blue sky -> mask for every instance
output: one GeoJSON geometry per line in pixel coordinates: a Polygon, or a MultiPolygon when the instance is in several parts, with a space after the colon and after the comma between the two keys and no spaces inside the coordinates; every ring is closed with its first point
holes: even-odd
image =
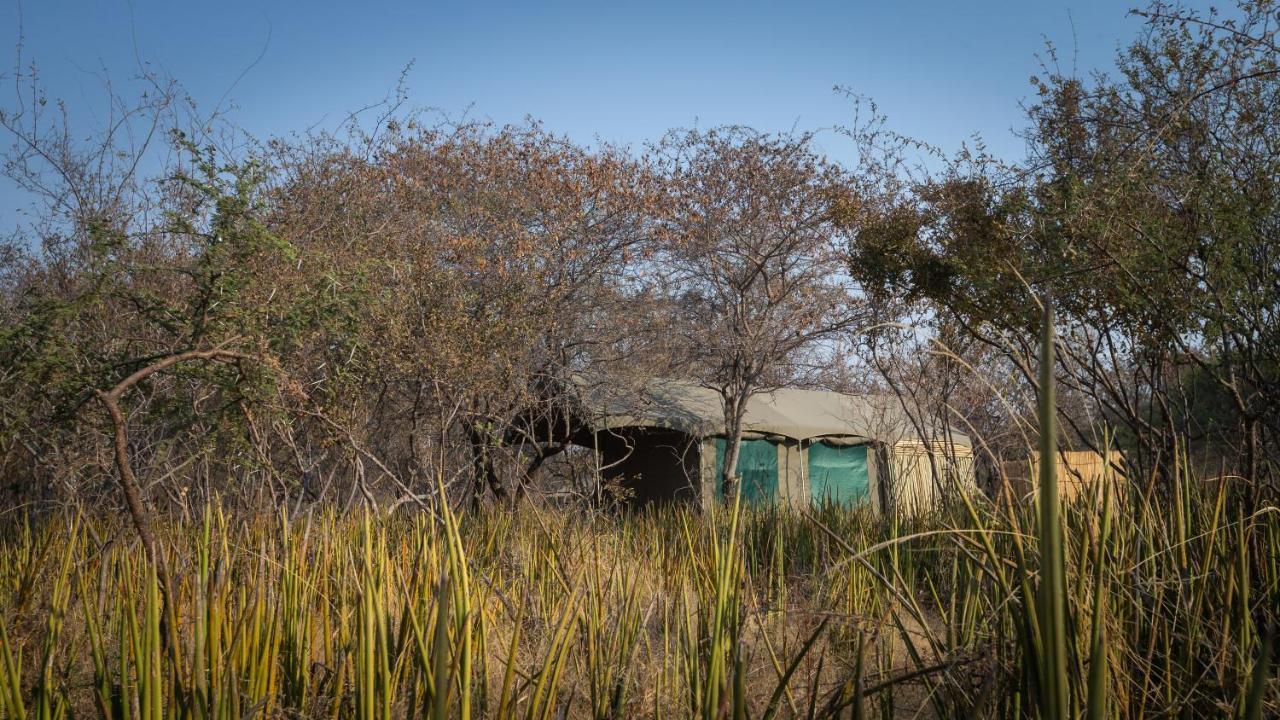
{"type": "MultiPolygon", "coordinates": [[[[737,123],[765,130],[815,130],[849,122],[852,103],[832,90],[838,84],[875,99],[894,129],[952,150],[977,132],[997,154],[1015,158],[1023,147],[1014,135],[1047,39],[1057,44],[1064,69],[1082,73],[1110,67],[1116,49],[1137,34],[1142,23],[1126,14],[1130,3],[1095,0],[916,2],[652,2],[640,3],[313,2],[142,0],[1,0],[0,31],[9,59],[22,27],[25,58],[36,61],[51,97],[64,99],[79,119],[102,111],[101,71],[121,83],[137,72],[139,60],[177,79],[208,109],[225,97],[236,106],[229,118],[258,137],[336,125],[348,112],[384,98],[408,63],[409,104],[503,123],[531,116],[581,141],[605,140],[636,145],[672,127],[737,123]]],[[[16,199],[12,189],[0,186],[0,226],[11,226],[16,199]]],[[[837,159],[845,149],[830,135],[823,147],[837,159]]],[[[0,83],[0,106],[11,104],[12,83],[0,83]]],[[[0,66],[11,80],[12,59],[0,66]]]]}

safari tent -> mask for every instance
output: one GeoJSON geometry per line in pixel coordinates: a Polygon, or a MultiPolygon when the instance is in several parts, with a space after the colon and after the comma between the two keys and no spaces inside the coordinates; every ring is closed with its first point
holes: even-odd
{"type": "MultiPolygon", "coordinates": [[[[973,451],[968,438],[961,433],[921,430],[902,409],[896,397],[784,388],[753,396],[747,407],[738,468],[744,500],[756,504],[778,503],[798,507],[821,501],[855,504],[865,503],[877,510],[915,511],[935,504],[941,487],[973,483],[973,451]]],[[[689,382],[665,380],[649,382],[644,389],[624,397],[598,401],[590,414],[590,443],[594,444],[603,476],[628,491],[638,504],[678,499],[708,507],[718,499],[726,445],[721,397],[714,391],[689,382]]]]}

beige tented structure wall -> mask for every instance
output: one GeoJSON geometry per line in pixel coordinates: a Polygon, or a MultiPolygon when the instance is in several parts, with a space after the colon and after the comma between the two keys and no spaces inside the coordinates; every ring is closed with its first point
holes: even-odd
{"type": "MultiPolygon", "coordinates": [[[[777,438],[778,476],[778,485],[775,499],[778,504],[798,510],[808,507],[815,499],[811,496],[811,482],[808,463],[808,444],[793,440],[777,438]]],[[[699,468],[701,479],[699,497],[702,507],[709,508],[716,500],[716,484],[720,482],[716,464],[715,437],[706,437],[699,442],[700,461],[699,468]]],[[[874,511],[881,511],[883,503],[880,490],[883,482],[880,478],[882,461],[878,457],[874,443],[867,443],[869,450],[867,457],[871,491],[867,501],[874,511]]]]}
{"type": "MultiPolygon", "coordinates": [[[[785,387],[755,395],[749,400],[743,428],[744,450],[738,467],[745,499],[798,508],[817,502],[865,503],[878,511],[919,512],[933,507],[950,488],[975,486],[972,446],[966,435],[940,430],[925,438],[892,396],[856,395],[785,387]]],[[[642,503],[686,497],[708,508],[721,496],[718,468],[724,451],[724,421],[720,396],[713,390],[688,382],[655,379],[641,391],[616,398],[596,398],[583,401],[592,412],[589,424],[606,478],[632,488],[632,496],[642,503]]]]}
{"type": "MultiPolygon", "coordinates": [[[[778,468],[777,492],[774,498],[778,503],[792,507],[801,507],[808,502],[805,492],[804,458],[799,442],[781,437],[775,437],[771,439],[777,443],[776,451],[778,468]]],[[[705,437],[699,441],[700,455],[701,492],[699,496],[701,504],[704,508],[709,507],[716,501],[716,486],[719,481],[716,464],[715,437],[705,437]]]]}

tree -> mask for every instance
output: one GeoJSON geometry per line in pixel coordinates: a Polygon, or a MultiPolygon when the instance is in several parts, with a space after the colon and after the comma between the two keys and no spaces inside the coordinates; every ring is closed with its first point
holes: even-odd
{"type": "Polygon", "coordinates": [[[0,314],[0,389],[20,412],[6,414],[0,427],[4,471],[20,447],[36,470],[49,466],[43,455],[89,449],[89,459],[61,468],[74,502],[85,502],[80,481],[92,475],[97,432],[81,435],[84,427],[100,426],[99,403],[109,422],[111,464],[123,501],[149,560],[155,564],[166,599],[172,598],[163,559],[151,531],[150,502],[135,472],[139,457],[155,457],[176,446],[196,457],[243,431],[247,408],[272,388],[270,345],[265,339],[277,296],[264,290],[263,271],[288,250],[262,224],[264,170],[255,160],[231,161],[214,145],[206,123],[194,122],[177,88],[146,76],[155,92],[131,107],[113,95],[107,127],[87,141],[76,140],[66,111],[49,117],[34,78],[30,97],[19,96],[18,109],[0,111],[0,125],[12,142],[4,161],[5,176],[30,194],[41,211],[38,221],[18,231],[29,253],[11,254],[5,263],[0,314]],[[153,142],[172,152],[157,176],[145,177],[140,169],[151,160],[153,142]],[[184,123],[197,129],[206,144],[200,145],[178,128],[184,123]],[[139,434],[150,434],[150,442],[135,442],[139,434]]]}
{"type": "Polygon", "coordinates": [[[733,490],[747,404],[753,395],[802,379],[813,367],[809,362],[825,341],[833,341],[856,326],[865,315],[865,307],[852,293],[843,272],[845,235],[833,221],[835,208],[847,200],[847,181],[840,169],[813,151],[810,136],[768,135],[731,126],[707,131],[673,132],[655,149],[667,196],[661,219],[663,244],[658,266],[677,317],[672,329],[680,335],[687,360],[682,369],[722,398],[727,443],[721,482],[726,495],[733,490]]]}
{"type": "Polygon", "coordinates": [[[1089,81],[1052,71],[1036,85],[1039,100],[1029,108],[1029,157],[1017,166],[1004,166],[985,156],[963,154],[940,173],[911,184],[909,191],[862,205],[851,267],[869,291],[927,299],[974,338],[1007,355],[1031,385],[1035,315],[1032,289],[1052,291],[1059,311],[1058,378],[1065,393],[1089,398],[1092,413],[1064,415],[1067,428],[1086,441],[1094,421],[1122,428],[1132,459],[1143,475],[1172,465],[1185,439],[1229,462],[1250,478],[1259,479],[1280,450],[1280,365],[1276,314],[1280,309],[1280,290],[1273,281],[1280,269],[1280,145],[1280,85],[1273,3],[1242,3],[1234,18],[1185,12],[1157,2],[1138,14],[1147,19],[1147,32],[1118,57],[1119,79],[1098,76],[1089,81]]]}
{"type": "Polygon", "coordinates": [[[640,258],[650,222],[651,188],[647,168],[620,150],[604,147],[589,151],[536,125],[496,127],[479,124],[425,124],[407,118],[367,148],[298,148],[280,162],[290,177],[280,187],[274,228],[304,250],[305,262],[333,275],[361,267],[359,321],[319,344],[340,346],[333,360],[353,369],[341,386],[316,378],[333,390],[332,412],[349,428],[389,428],[369,435],[368,445],[411,486],[435,487],[434,471],[444,473],[462,497],[512,499],[523,494],[544,463],[566,448],[575,378],[595,376],[605,363],[616,371],[631,361],[637,313],[624,311],[640,288],[630,266],[640,258]],[[463,449],[465,458],[430,457],[463,449]],[[350,402],[352,396],[377,399],[377,403],[350,402]]]}
{"type": "MultiPolygon", "coordinates": [[[[426,125],[389,109],[374,131],[248,144],[252,152],[228,153],[174,104],[177,95],[125,112],[139,134],[173,139],[144,163],[128,155],[117,137],[80,144],[56,117],[50,127],[27,114],[0,115],[13,141],[5,171],[44,202],[36,221],[0,248],[0,391],[13,400],[0,409],[0,474],[27,500],[90,502],[114,474],[146,541],[146,506],[166,502],[178,509],[217,493],[228,501],[264,506],[325,500],[389,507],[428,503],[442,479],[452,499],[517,498],[574,435],[572,399],[578,383],[608,365],[615,380],[644,356],[644,280],[630,270],[643,256],[652,221],[653,175],[643,161],[611,147],[585,149],[536,126],[426,125]]],[[[38,113],[46,104],[27,101],[22,112],[38,113]]]]}

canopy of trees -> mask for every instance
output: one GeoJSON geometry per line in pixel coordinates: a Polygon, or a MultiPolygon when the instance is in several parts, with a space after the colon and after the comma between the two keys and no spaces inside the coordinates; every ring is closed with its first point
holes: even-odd
{"type": "Polygon", "coordinates": [[[846,219],[858,231],[850,269],[872,294],[906,303],[923,302],[938,313],[932,320],[1007,362],[1031,385],[1038,295],[1052,294],[1062,321],[1057,373],[1074,408],[1065,418],[1081,442],[1098,444],[1109,427],[1145,475],[1156,471],[1175,454],[1188,452],[1253,478],[1272,472],[1280,438],[1280,340],[1276,320],[1280,304],[1280,58],[1276,42],[1276,8],[1270,2],[1243,5],[1235,17],[1190,14],[1158,3],[1139,14],[1148,20],[1146,32],[1117,57],[1118,75],[1084,79],[1055,72],[1036,82],[1037,100],[1028,110],[1028,159],[1013,166],[973,152],[954,157],[942,170],[902,183],[896,169],[904,143],[874,143],[873,132],[861,135],[882,177],[868,185],[878,191],[846,219]]]}
{"type": "MultiPolygon", "coordinates": [[[[912,410],[978,435],[993,458],[1017,451],[1029,429],[1039,297],[1053,295],[1062,322],[1056,370],[1063,385],[1061,411],[1073,444],[1118,444],[1144,476],[1156,478],[1180,452],[1259,481],[1273,478],[1280,445],[1280,77],[1273,3],[1249,3],[1230,18],[1150,6],[1146,32],[1118,57],[1118,75],[1086,79],[1049,71],[1027,115],[1028,157],[1013,163],[966,151],[923,172],[909,169],[910,143],[876,124],[853,127],[848,158],[819,154],[808,135],[769,135],[735,127],[675,132],[642,151],[572,142],[541,127],[438,123],[393,107],[369,129],[247,143],[213,131],[172,86],[160,83],[134,107],[119,102],[105,132],[86,144],[37,92],[0,115],[10,141],[3,171],[41,202],[41,216],[0,244],[0,477],[9,496],[38,504],[132,495],[178,507],[215,492],[243,503],[427,504],[442,488],[457,500],[513,500],[535,488],[597,501],[602,497],[592,458],[575,449],[578,389],[627,394],[655,375],[693,378],[722,395],[728,437],[737,438],[747,397],[788,383],[896,392],[912,410]]],[[[735,442],[724,463],[726,485],[734,475],[735,442]]]]}

